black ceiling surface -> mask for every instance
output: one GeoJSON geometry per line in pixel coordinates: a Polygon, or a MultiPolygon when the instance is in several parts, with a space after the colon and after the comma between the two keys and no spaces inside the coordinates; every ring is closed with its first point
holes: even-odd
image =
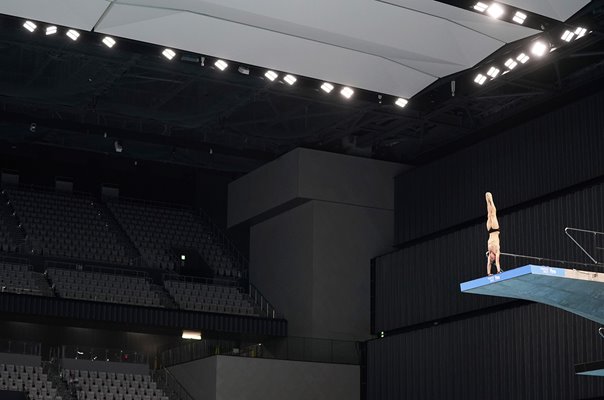
{"type": "MultiPolygon", "coordinates": [[[[499,60],[526,48],[534,37],[507,45],[472,70],[441,79],[413,98],[405,109],[395,106],[391,97],[360,90],[352,100],[346,100],[337,94],[324,94],[314,80],[301,78],[295,86],[262,78],[262,69],[249,65],[250,75],[242,74],[233,67],[223,73],[212,66],[212,57],[205,57],[203,67],[199,55],[191,54],[170,63],[160,55],[161,49],[152,45],[122,40],[111,50],[101,44],[99,35],[85,32],[77,43],[61,35],[45,36],[42,31],[31,34],[22,28],[23,20],[0,15],[0,142],[9,146],[30,145],[111,154],[117,157],[165,162],[228,171],[247,172],[297,147],[304,147],[412,164],[423,163],[480,140],[539,113],[541,109],[563,104],[599,88],[604,80],[604,48],[602,30],[602,1],[594,1],[567,22],[568,26],[582,24],[590,28],[590,34],[570,44],[561,46],[542,59],[528,64],[479,87],[473,81],[475,74],[492,60],[499,60]],[[116,140],[124,149],[119,155],[115,151],[116,140]],[[455,83],[455,97],[451,91],[452,79],[455,83]]],[[[562,25],[546,33],[554,43],[562,25]]]]}

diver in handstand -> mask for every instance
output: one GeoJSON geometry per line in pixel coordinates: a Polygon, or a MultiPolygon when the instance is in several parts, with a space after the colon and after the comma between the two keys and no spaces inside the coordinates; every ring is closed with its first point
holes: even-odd
{"type": "Polygon", "coordinates": [[[485,196],[487,207],[487,221],[486,225],[489,236],[488,240],[487,263],[487,275],[492,275],[492,267],[494,263],[498,274],[502,272],[500,264],[500,228],[496,213],[496,208],[494,204],[492,194],[488,191],[485,196]]]}

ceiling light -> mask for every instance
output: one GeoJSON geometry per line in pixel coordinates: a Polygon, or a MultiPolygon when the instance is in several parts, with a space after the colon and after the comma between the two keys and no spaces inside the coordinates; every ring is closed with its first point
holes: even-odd
{"type": "Polygon", "coordinates": [[[278,76],[279,75],[275,72],[271,70],[270,70],[265,73],[265,77],[267,77],[270,81],[274,81],[278,76]]]}
{"type": "Polygon", "coordinates": [[[408,100],[402,98],[398,98],[395,102],[396,105],[402,108],[403,108],[408,104],[408,100]]]}
{"type": "Polygon", "coordinates": [[[500,4],[496,3],[492,3],[488,8],[487,10],[487,14],[492,17],[496,19],[500,18],[504,13],[504,9],[500,4]]]}
{"type": "Polygon", "coordinates": [[[510,70],[514,69],[517,65],[517,62],[513,59],[511,58],[507,60],[504,65],[510,70]]]}
{"type": "Polygon", "coordinates": [[[213,64],[216,66],[216,67],[222,71],[223,71],[228,67],[228,63],[223,60],[219,59],[213,64]]]}
{"type": "Polygon", "coordinates": [[[245,66],[239,66],[238,68],[238,72],[244,75],[249,75],[250,71],[249,67],[245,66]]]}
{"type": "Polygon", "coordinates": [[[65,34],[74,41],[76,41],[79,37],[80,35],[78,31],[71,29],[65,34]]]}
{"type": "Polygon", "coordinates": [[[531,49],[531,53],[536,56],[539,57],[543,56],[547,52],[548,48],[548,45],[541,41],[536,41],[533,45],[531,49]]]}
{"type": "Polygon", "coordinates": [[[561,39],[567,42],[570,42],[574,36],[574,33],[568,30],[567,30],[562,34],[561,39]]]}
{"type": "Polygon", "coordinates": [[[171,60],[175,57],[176,53],[171,49],[167,48],[163,50],[162,55],[169,60],[171,60]]]}
{"type": "Polygon", "coordinates": [[[577,37],[576,39],[577,39],[584,36],[587,33],[586,28],[579,27],[577,28],[576,29],[574,33],[578,36],[577,37]]]}
{"type": "Polygon", "coordinates": [[[183,330],[182,335],[182,339],[188,339],[201,340],[201,332],[197,331],[195,331],[183,330]]]}
{"type": "Polygon", "coordinates": [[[488,70],[487,75],[493,78],[495,78],[499,75],[500,71],[501,70],[495,67],[492,67],[488,70]]]}
{"type": "Polygon", "coordinates": [[[23,25],[28,31],[33,32],[36,30],[37,26],[36,24],[31,21],[26,21],[23,25]]]}
{"type": "Polygon", "coordinates": [[[479,74],[475,77],[474,82],[479,84],[480,85],[484,84],[487,78],[486,76],[482,74],[479,74]]]}
{"type": "Polygon", "coordinates": [[[334,89],[334,85],[330,84],[332,83],[325,82],[321,85],[321,89],[327,93],[329,93],[334,89]]]}
{"type": "Polygon", "coordinates": [[[296,82],[297,78],[292,75],[289,74],[284,77],[284,81],[288,83],[289,85],[293,85],[296,82]]]}
{"type": "Polygon", "coordinates": [[[354,90],[348,87],[343,87],[340,92],[344,97],[348,99],[354,94],[354,90]]]}
{"type": "Polygon", "coordinates": [[[484,12],[488,7],[488,5],[484,3],[480,2],[478,2],[472,7],[476,10],[480,12],[484,12]]]}
{"type": "Polygon", "coordinates": [[[512,20],[517,23],[522,25],[527,17],[527,15],[526,14],[520,11],[517,11],[513,17],[512,20]]]}
{"type": "Polygon", "coordinates": [[[522,53],[516,57],[516,60],[523,64],[527,62],[530,58],[529,56],[524,53],[522,53]]]}
{"type": "Polygon", "coordinates": [[[48,35],[52,35],[57,33],[57,26],[48,26],[46,29],[45,34],[48,35]]]}
{"type": "Polygon", "coordinates": [[[112,37],[106,36],[102,41],[108,48],[112,48],[116,43],[116,42],[112,37]]]}

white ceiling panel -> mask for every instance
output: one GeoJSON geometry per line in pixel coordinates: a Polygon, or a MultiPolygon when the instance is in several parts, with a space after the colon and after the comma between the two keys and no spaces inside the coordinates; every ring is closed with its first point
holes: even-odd
{"type": "Polygon", "coordinates": [[[539,14],[561,21],[565,21],[590,2],[589,0],[507,0],[503,2],[505,3],[520,8],[539,14]]]}
{"type": "Polygon", "coordinates": [[[154,17],[147,15],[145,8],[115,4],[97,30],[116,36],[139,40],[235,60],[244,63],[264,66],[297,74],[408,98],[433,82],[436,78],[383,57],[365,53],[289,35],[280,34],[267,30],[186,12],[179,14],[174,13],[159,17],[156,10],[150,10],[154,17]],[[114,24],[113,15],[119,15],[121,20],[130,20],[123,14],[130,14],[139,16],[140,21],[121,25],[114,24]]]}
{"type": "Polygon", "coordinates": [[[78,29],[87,30],[91,30],[106,9],[110,3],[105,0],[28,0],[0,0],[0,13],[67,26],[78,29]]]}

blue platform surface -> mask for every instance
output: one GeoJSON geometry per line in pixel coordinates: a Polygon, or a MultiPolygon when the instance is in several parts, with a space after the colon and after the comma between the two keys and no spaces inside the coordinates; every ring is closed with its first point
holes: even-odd
{"type": "Polygon", "coordinates": [[[550,305],[560,308],[597,322],[604,324],[604,273],[568,269],[546,266],[526,265],[503,273],[480,278],[460,284],[461,291],[465,293],[487,295],[528,300],[550,305]]]}

